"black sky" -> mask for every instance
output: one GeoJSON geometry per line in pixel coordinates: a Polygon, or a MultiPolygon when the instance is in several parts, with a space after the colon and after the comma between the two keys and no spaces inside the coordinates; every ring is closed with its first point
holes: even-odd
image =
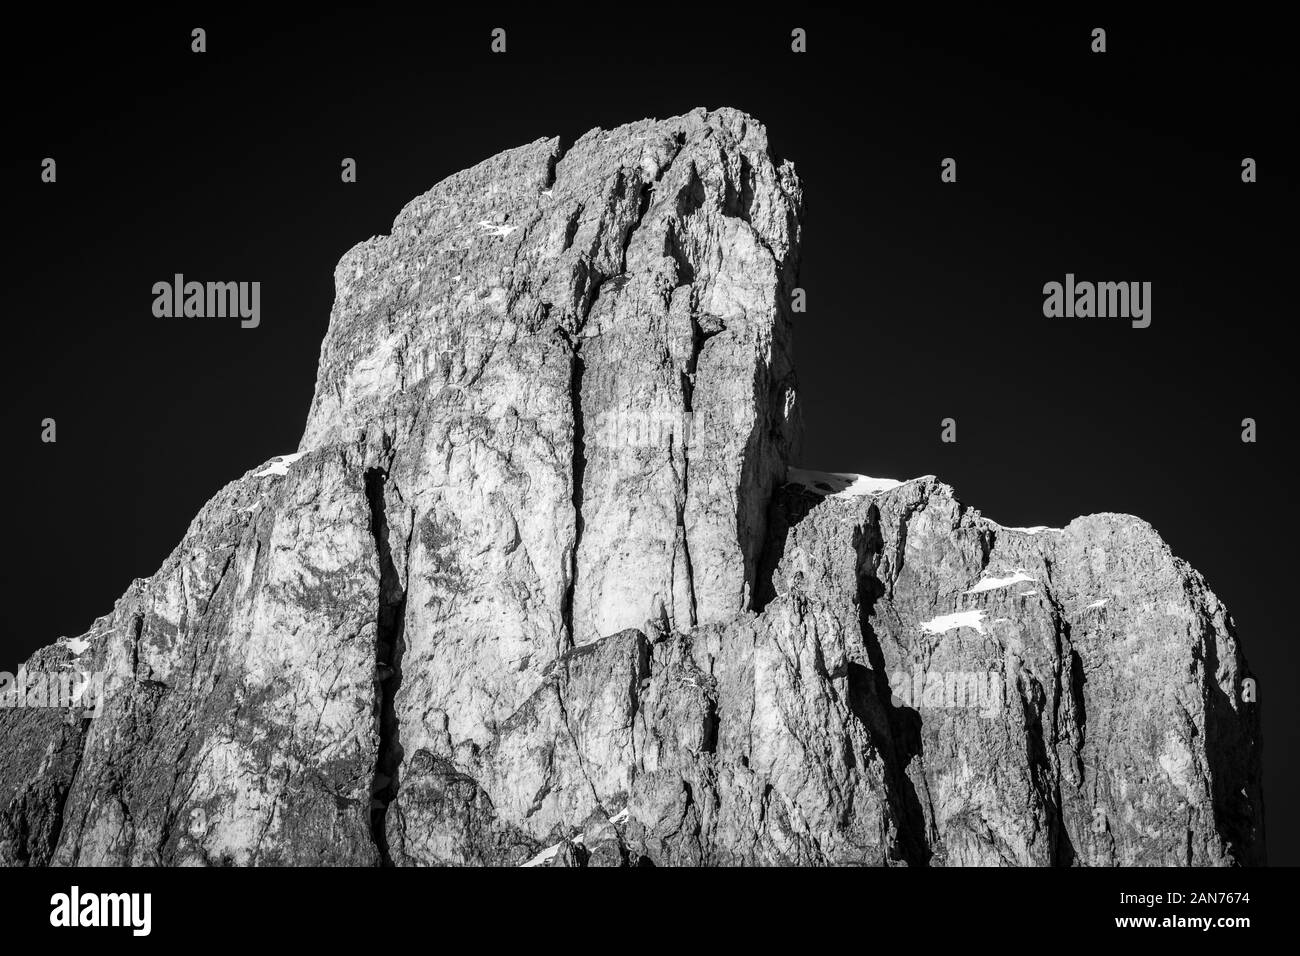
{"type": "Polygon", "coordinates": [[[1299,684],[1289,498],[1297,183],[1293,172],[1296,74],[1282,28],[1253,15],[1245,26],[1203,21],[944,19],[892,24],[800,10],[780,19],[689,11],[689,16],[486,13],[480,18],[353,12],[308,17],[136,14],[71,21],[54,7],[12,30],[5,74],[9,111],[3,178],[10,231],[5,494],[10,518],[1,669],[11,669],[37,646],[84,631],[136,578],[153,574],[206,499],[249,467],[297,447],[332,301],[332,267],[349,246],[387,230],[402,205],[451,173],[531,139],[728,104],[756,115],[805,181],[807,209],[801,283],[810,298],[796,340],[810,467],[900,478],[936,473],[988,516],[1007,525],[1063,525],[1076,515],[1110,510],[1148,519],[1231,608],[1262,696],[1270,861],[1299,864],[1297,691],[1299,684]],[[1153,282],[1153,326],[1137,331],[1121,320],[1044,319],[1041,286],[1066,275],[1153,282]],[[262,281],[262,326],[244,331],[236,320],[154,319],[150,286],[178,272],[200,279],[262,281]],[[809,53],[789,53],[790,27],[808,29],[809,53]],[[489,30],[507,28],[509,53],[488,53],[489,30]],[[191,27],[207,28],[209,53],[189,53],[191,27]],[[1092,27],[1108,28],[1108,53],[1088,52],[1092,27]],[[58,184],[38,182],[42,157],[57,158],[58,184]],[[359,183],[338,181],[343,156],[358,159],[359,183]],[[958,184],[940,184],[939,161],[957,158],[958,184]],[[1259,161],[1259,183],[1239,181],[1243,156],[1259,161]],[[1240,421],[1257,418],[1260,442],[1240,442],[1240,421]],[[42,418],[57,419],[58,443],[40,443],[42,418]],[[958,420],[958,443],[939,442],[944,417],[958,420]]]}

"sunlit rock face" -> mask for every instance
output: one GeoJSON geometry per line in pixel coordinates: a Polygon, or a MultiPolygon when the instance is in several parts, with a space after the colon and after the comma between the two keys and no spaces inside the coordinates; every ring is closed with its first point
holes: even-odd
{"type": "Polygon", "coordinates": [[[99,674],[104,690],[74,704],[0,708],[0,861],[11,865],[518,864],[1225,865],[1263,862],[1258,715],[1242,691],[1248,672],[1226,610],[1141,519],[1093,514],[1059,530],[1000,528],[931,476],[904,482],[802,470],[791,336],[803,203],[794,167],[772,158],[761,123],[723,108],[523,145],[449,178],[406,206],[388,234],[353,247],[335,268],[336,300],[299,449],[251,470],[212,497],[156,575],[133,585],[86,634],[39,651],[29,671],[99,674]]]}

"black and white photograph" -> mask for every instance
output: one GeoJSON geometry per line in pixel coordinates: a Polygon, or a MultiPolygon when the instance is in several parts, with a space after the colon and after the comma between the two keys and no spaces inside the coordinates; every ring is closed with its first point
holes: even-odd
{"type": "Polygon", "coordinates": [[[763,942],[784,925],[896,918],[936,945],[982,931],[1248,946],[1285,926],[1287,870],[1300,862],[1294,488],[1296,55],[1284,26],[1242,9],[1145,16],[1123,8],[1032,14],[783,7],[176,7],[13,14],[4,174],[9,243],[3,628],[0,635],[0,897],[13,933],[77,941],[238,941],[385,940],[416,913],[496,932],[594,934],[591,910],[636,906],[763,942]],[[517,871],[618,869],[602,878],[517,871]]]}

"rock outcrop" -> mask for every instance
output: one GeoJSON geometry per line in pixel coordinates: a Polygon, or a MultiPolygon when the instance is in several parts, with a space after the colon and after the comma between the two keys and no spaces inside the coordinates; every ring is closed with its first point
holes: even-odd
{"type": "Polygon", "coordinates": [[[391,233],[352,248],[335,269],[336,300],[300,448],[219,490],[154,577],[140,581],[85,635],[38,652],[28,672],[108,675],[94,715],[84,705],[0,709],[0,863],[37,865],[382,864],[600,865],[673,864],[1221,865],[1263,862],[1258,714],[1241,692],[1248,673],[1227,611],[1141,519],[1093,514],[1061,530],[1000,528],[931,477],[903,483],[801,471],[789,304],[796,282],[803,198],[793,167],[772,159],[761,124],[728,108],[589,132],[570,147],[540,139],[445,180],[399,213],[391,233]]]}

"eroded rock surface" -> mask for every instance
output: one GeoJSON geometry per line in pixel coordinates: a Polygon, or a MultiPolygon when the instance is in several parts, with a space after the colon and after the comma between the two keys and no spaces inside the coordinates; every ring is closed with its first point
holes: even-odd
{"type": "Polygon", "coordinates": [[[208,502],[157,574],[139,582],[83,637],[41,650],[28,669],[109,674],[100,714],[58,706],[0,709],[0,861],[9,864],[522,864],[1225,865],[1263,862],[1258,715],[1240,693],[1247,671],[1226,610],[1141,519],[1095,514],[1057,529],[1001,529],[930,477],[903,483],[801,472],[789,304],[796,281],[803,198],[792,166],[772,159],[761,124],[725,108],[521,146],[447,179],[400,212],[391,233],[353,247],[335,269],[336,300],[299,451],[247,473],[208,502]]]}

